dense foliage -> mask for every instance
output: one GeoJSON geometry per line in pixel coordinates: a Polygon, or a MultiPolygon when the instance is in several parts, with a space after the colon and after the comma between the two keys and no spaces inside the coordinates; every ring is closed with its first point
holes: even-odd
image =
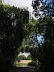
{"type": "MultiPolygon", "coordinates": [[[[26,45],[25,50],[26,52],[30,52],[31,56],[34,62],[35,61],[35,63],[37,63],[36,60],[38,60],[38,63],[39,63],[39,68],[41,70],[41,72],[48,72],[48,71],[51,72],[51,71],[53,72],[54,71],[53,66],[54,65],[54,20],[52,19],[52,17],[46,16],[44,18],[41,18],[38,20],[35,25],[36,25],[36,29],[34,29],[34,31],[33,31],[33,35],[31,35],[30,40],[31,40],[31,37],[32,37],[33,41],[32,42],[30,41],[30,43],[26,45]],[[42,38],[40,42],[38,41],[37,36],[39,35],[39,36],[41,35],[41,36],[43,36],[44,39],[44,42],[42,38]],[[35,43],[38,43],[35,45],[35,43]],[[34,33],[34,32],[36,32],[34,33]],[[34,42],[33,42],[34,41],[34,42]],[[42,42],[43,41],[43,42],[42,42]]],[[[33,64],[32,62],[31,64],[33,64]]]]}
{"type": "Polygon", "coordinates": [[[54,20],[51,17],[48,17],[48,16],[44,17],[43,19],[41,19],[41,21],[39,21],[41,26],[40,29],[42,29],[42,30],[40,30],[43,33],[43,36],[44,36],[45,40],[44,44],[42,46],[40,46],[40,48],[38,49],[38,51],[37,51],[38,53],[37,53],[38,55],[37,55],[40,62],[41,62],[40,68],[42,71],[48,72],[48,71],[51,72],[52,71],[52,72],[54,71],[53,66],[54,65],[54,62],[53,61],[54,61],[54,20]],[[42,26],[43,26],[43,29],[42,26]],[[43,21],[41,22],[41,21],[43,21]],[[42,23],[43,23],[43,24],[42,23]],[[42,24],[42,25],[41,24],[42,24]]]}
{"type": "Polygon", "coordinates": [[[2,71],[7,71],[8,72],[13,65],[14,59],[19,53],[19,51],[20,53],[19,48],[22,43],[23,37],[24,37],[23,33],[25,32],[24,27],[25,24],[28,23],[29,16],[29,12],[25,9],[22,9],[14,7],[15,6],[11,7],[10,5],[3,5],[1,1],[0,4],[0,65],[1,71],[4,70],[2,71]]]}
{"type": "MultiPolygon", "coordinates": [[[[30,52],[30,53],[32,57],[32,58],[35,62],[35,64],[37,59],[39,63],[40,61],[40,65],[39,70],[42,72],[54,72],[53,66],[54,64],[54,18],[51,16],[54,16],[54,1],[52,0],[33,0],[32,2],[32,6],[34,10],[33,12],[35,16],[36,17],[40,16],[39,20],[36,22],[36,26],[35,33],[34,35],[36,34],[36,36],[35,40],[37,44],[35,48],[34,46],[35,42],[31,47],[31,44],[26,46],[27,53],[29,50],[30,52]],[[38,34],[42,36],[43,36],[44,40],[44,41],[42,44],[43,38],[40,42],[40,44],[37,38],[37,36],[38,34]],[[41,15],[40,11],[41,13],[42,11],[42,17],[41,15]],[[46,15],[48,16],[45,16],[46,15]]],[[[34,40],[34,36],[33,37],[33,42],[34,40]]]]}

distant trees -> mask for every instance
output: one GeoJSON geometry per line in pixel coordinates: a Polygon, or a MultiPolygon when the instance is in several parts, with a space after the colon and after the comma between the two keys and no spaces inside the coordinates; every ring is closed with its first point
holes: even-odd
{"type": "Polygon", "coordinates": [[[32,59],[31,55],[28,55],[27,58],[27,60],[32,60],[32,59]]]}
{"type": "Polygon", "coordinates": [[[20,61],[21,60],[32,60],[31,55],[28,55],[27,57],[24,55],[20,55],[19,57],[18,55],[16,59],[19,63],[20,61]]]}
{"type": "Polygon", "coordinates": [[[22,43],[23,37],[24,37],[23,32],[25,32],[24,28],[23,28],[26,23],[28,23],[29,17],[29,13],[26,9],[22,9],[14,7],[15,6],[11,7],[10,5],[3,5],[1,1],[0,3],[0,63],[1,71],[4,70],[2,71],[7,71],[8,72],[13,65],[14,59],[19,53],[19,48],[22,43]]]}
{"type": "Polygon", "coordinates": [[[21,56],[17,56],[17,61],[20,62],[20,60],[26,60],[27,59],[25,55],[19,55],[21,56]]]}

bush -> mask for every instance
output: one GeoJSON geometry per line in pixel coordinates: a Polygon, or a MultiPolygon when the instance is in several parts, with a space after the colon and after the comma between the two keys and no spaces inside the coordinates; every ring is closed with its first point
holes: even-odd
{"type": "Polygon", "coordinates": [[[36,66],[36,65],[35,61],[33,61],[29,63],[28,66],[36,66]]]}
{"type": "Polygon", "coordinates": [[[40,68],[40,62],[38,61],[33,61],[29,63],[28,66],[34,66],[34,69],[38,72],[39,72],[40,68]]]}
{"type": "Polygon", "coordinates": [[[27,60],[32,60],[31,55],[28,55],[27,58],[27,60]]]}
{"type": "Polygon", "coordinates": [[[17,61],[20,62],[20,60],[26,60],[26,56],[25,55],[21,55],[17,57],[17,61]]]}

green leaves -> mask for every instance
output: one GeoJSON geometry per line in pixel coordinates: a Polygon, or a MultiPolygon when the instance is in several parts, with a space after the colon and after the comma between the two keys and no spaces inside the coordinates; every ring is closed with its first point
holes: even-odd
{"type": "Polygon", "coordinates": [[[40,17],[41,19],[41,16],[44,17],[44,15],[50,16],[54,16],[53,5],[53,3],[54,5],[53,0],[52,1],[48,0],[32,0],[33,13],[35,17],[40,17]],[[40,14],[40,12],[41,12],[41,13],[40,14]]]}
{"type": "MultiPolygon", "coordinates": [[[[4,5],[2,3],[0,4],[0,54],[3,55],[3,57],[5,57],[6,60],[7,60],[8,66],[7,67],[8,69],[11,69],[9,67],[12,67],[13,66],[14,58],[17,56],[17,57],[20,51],[19,47],[20,48],[20,46],[22,44],[23,38],[24,36],[23,36],[24,28],[23,28],[25,24],[28,23],[29,16],[28,15],[29,15],[29,12],[26,9],[20,9],[20,8],[17,8],[13,6],[12,8],[10,5],[4,5]],[[7,57],[8,57],[8,60],[7,60],[7,57]],[[11,61],[8,63],[8,61],[11,61]]],[[[1,57],[1,60],[3,60],[4,61],[3,58],[1,57]]],[[[24,43],[23,43],[24,44],[24,43]]],[[[23,46],[23,45],[22,45],[23,46]]],[[[22,49],[23,50],[23,49],[22,49]]],[[[6,64],[6,63],[5,63],[6,64]]],[[[4,65],[4,64],[3,64],[4,65]]]]}

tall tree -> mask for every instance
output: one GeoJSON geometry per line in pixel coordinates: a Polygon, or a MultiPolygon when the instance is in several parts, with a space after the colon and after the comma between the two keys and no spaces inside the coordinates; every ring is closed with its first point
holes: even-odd
{"type": "Polygon", "coordinates": [[[22,9],[14,7],[15,6],[11,7],[10,5],[3,5],[1,2],[0,5],[0,62],[1,72],[2,70],[5,71],[9,71],[13,65],[14,59],[18,54],[19,52],[19,47],[22,43],[22,42],[24,35],[23,34],[24,28],[23,28],[26,23],[28,23],[29,16],[29,12],[25,9],[22,9]],[[25,17],[26,14],[26,19],[25,17]]]}

